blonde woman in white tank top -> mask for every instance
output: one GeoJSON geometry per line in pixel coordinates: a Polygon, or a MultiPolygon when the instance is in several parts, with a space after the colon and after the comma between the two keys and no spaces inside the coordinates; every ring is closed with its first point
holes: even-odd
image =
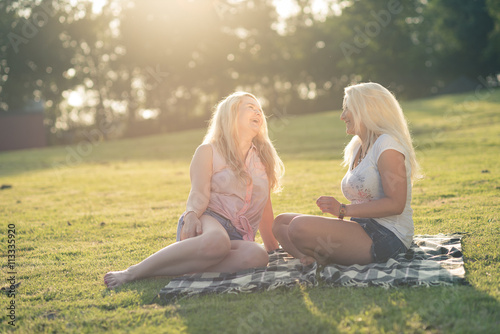
{"type": "Polygon", "coordinates": [[[342,204],[343,200],[328,196],[320,196],[315,203],[323,213],[331,214],[335,218],[288,213],[279,215],[274,221],[273,230],[275,236],[285,250],[305,264],[316,261],[322,264],[334,263],[343,265],[366,264],[373,262],[384,262],[400,253],[405,252],[411,243],[414,229],[412,217],[411,200],[412,181],[419,177],[419,169],[407,124],[399,103],[387,89],[377,83],[363,83],[346,88],[342,113],[340,119],[345,122],[347,134],[354,136],[344,151],[344,164],[348,170],[341,184],[342,191],[350,204],[342,204]]]}

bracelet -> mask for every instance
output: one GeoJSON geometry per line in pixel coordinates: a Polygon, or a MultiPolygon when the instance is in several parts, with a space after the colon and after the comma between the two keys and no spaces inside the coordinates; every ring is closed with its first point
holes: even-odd
{"type": "Polygon", "coordinates": [[[339,216],[337,217],[341,220],[343,220],[344,217],[346,213],[346,206],[345,204],[341,204],[340,207],[339,216]]]}

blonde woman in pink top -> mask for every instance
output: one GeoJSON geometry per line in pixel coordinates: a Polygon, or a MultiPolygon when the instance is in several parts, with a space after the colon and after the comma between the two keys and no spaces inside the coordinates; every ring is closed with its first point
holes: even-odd
{"type": "Polygon", "coordinates": [[[284,170],[283,165],[268,136],[266,119],[259,102],[251,93],[236,92],[226,98],[217,105],[204,140],[194,154],[190,167],[191,189],[187,202],[186,210],[179,220],[176,242],[162,249],[141,262],[122,271],[109,272],[103,277],[108,288],[115,288],[127,282],[139,279],[158,276],[175,276],[198,272],[233,272],[254,267],[266,266],[268,262],[268,251],[278,248],[278,243],[272,232],[273,212],[270,197],[270,190],[278,191],[280,187],[280,179],[284,170]],[[265,248],[254,242],[257,230],[259,229],[265,248]]]}

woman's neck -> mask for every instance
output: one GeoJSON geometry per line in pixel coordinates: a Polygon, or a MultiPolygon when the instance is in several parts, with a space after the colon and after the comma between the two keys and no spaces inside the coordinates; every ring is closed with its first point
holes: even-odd
{"type": "Polygon", "coordinates": [[[368,133],[364,133],[363,135],[358,135],[359,139],[360,137],[362,151],[365,152],[367,151],[370,145],[374,143],[374,141],[380,136],[373,133],[370,134],[370,137],[368,133]]]}
{"type": "Polygon", "coordinates": [[[363,152],[366,148],[368,144],[368,134],[366,132],[362,134],[358,134],[358,136],[360,139],[360,146],[363,152]]]}
{"type": "Polygon", "coordinates": [[[247,155],[249,151],[252,146],[252,142],[251,140],[249,141],[244,141],[240,143],[239,147],[239,151],[243,160],[245,160],[247,155]]]}

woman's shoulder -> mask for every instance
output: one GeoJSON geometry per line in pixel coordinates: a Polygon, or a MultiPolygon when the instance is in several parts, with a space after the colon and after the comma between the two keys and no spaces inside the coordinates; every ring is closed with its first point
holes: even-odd
{"type": "Polygon", "coordinates": [[[210,157],[213,153],[213,149],[212,144],[208,143],[205,143],[198,146],[195,152],[195,155],[199,155],[206,156],[210,155],[210,157]]]}
{"type": "Polygon", "coordinates": [[[396,141],[395,140],[391,135],[386,133],[382,133],[377,139],[376,142],[383,143],[392,141],[396,141]]]}
{"type": "Polygon", "coordinates": [[[403,147],[394,137],[389,134],[384,133],[379,136],[376,141],[374,145],[375,150],[379,153],[376,155],[379,155],[384,151],[388,149],[394,149],[402,153],[404,153],[404,151],[403,147]]]}
{"type": "Polygon", "coordinates": [[[400,146],[398,142],[394,137],[389,134],[385,133],[384,133],[380,135],[375,142],[375,146],[377,146],[381,148],[388,146],[394,146],[392,145],[400,146]]]}
{"type": "Polygon", "coordinates": [[[198,146],[192,158],[190,170],[191,168],[191,174],[193,171],[197,173],[201,170],[208,170],[213,171],[213,162],[212,149],[211,145],[207,144],[203,144],[198,146]]]}
{"type": "Polygon", "coordinates": [[[201,145],[196,149],[205,157],[205,159],[212,162],[213,169],[214,173],[226,168],[227,168],[227,164],[226,160],[215,144],[211,143],[205,143],[201,145]]]}

